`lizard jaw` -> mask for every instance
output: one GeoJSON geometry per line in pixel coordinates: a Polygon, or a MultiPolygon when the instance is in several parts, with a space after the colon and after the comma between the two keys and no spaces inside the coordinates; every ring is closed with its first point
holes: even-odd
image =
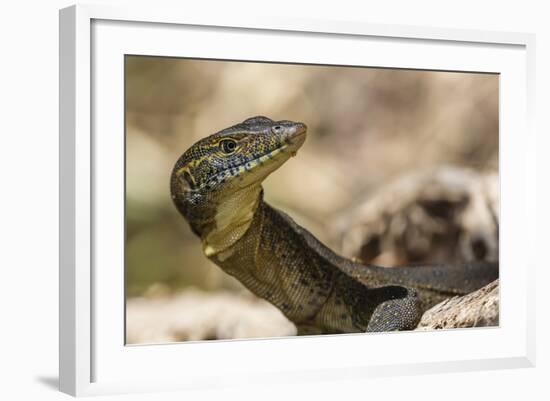
{"type": "Polygon", "coordinates": [[[248,162],[244,165],[239,167],[239,174],[241,179],[238,183],[239,188],[243,188],[255,184],[259,184],[270,174],[277,169],[291,157],[295,156],[298,150],[303,144],[306,138],[306,133],[307,127],[303,124],[297,123],[294,130],[289,133],[281,146],[256,159],[248,162]]]}

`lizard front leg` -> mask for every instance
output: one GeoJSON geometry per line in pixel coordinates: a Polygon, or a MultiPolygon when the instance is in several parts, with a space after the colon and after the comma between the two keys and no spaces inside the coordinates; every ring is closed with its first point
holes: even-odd
{"type": "MultiPolygon", "coordinates": [[[[412,330],[417,326],[421,318],[422,314],[420,303],[415,291],[404,287],[395,287],[393,286],[388,289],[395,288],[401,288],[406,292],[405,297],[389,299],[378,304],[372,313],[366,329],[367,332],[398,331],[403,330],[412,330]]],[[[402,293],[402,290],[397,291],[402,293]]]]}

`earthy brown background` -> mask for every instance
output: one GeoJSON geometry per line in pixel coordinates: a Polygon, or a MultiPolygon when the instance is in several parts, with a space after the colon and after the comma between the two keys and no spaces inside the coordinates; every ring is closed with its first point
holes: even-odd
{"type": "Polygon", "coordinates": [[[192,290],[203,296],[235,293],[250,297],[238,282],[225,274],[203,256],[199,242],[171,203],[168,183],[172,167],[178,156],[199,139],[254,115],[264,115],[275,120],[286,119],[304,122],[308,125],[308,138],[298,155],[267,179],[264,186],[267,201],[286,212],[337,251],[341,251],[341,241],[335,235],[336,222],[361,200],[373,195],[385,183],[411,172],[446,166],[465,166],[477,171],[498,171],[498,75],[485,74],[237,62],[127,56],[126,61],[126,293],[128,298],[141,302],[192,290]]]}

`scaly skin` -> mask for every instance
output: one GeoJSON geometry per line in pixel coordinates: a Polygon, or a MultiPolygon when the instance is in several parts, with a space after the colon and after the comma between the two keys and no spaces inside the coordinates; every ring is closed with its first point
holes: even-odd
{"type": "Polygon", "coordinates": [[[269,301],[297,326],[299,334],[341,333],[404,330],[416,328],[424,309],[450,296],[468,293],[498,278],[498,264],[475,263],[458,266],[423,266],[387,268],[359,264],[339,256],[326,247],[284,213],[273,208],[263,201],[262,181],[297,152],[305,140],[307,127],[303,124],[287,121],[274,121],[265,117],[254,117],[203,139],[196,143],[181,156],[174,167],[171,178],[171,191],[173,200],[177,208],[200,238],[205,255],[226,272],[235,277],[256,295],[269,301]]]}

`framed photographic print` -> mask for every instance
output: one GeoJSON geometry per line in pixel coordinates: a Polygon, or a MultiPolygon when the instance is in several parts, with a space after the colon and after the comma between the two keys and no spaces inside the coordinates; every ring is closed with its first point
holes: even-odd
{"type": "Polygon", "coordinates": [[[534,222],[532,164],[534,136],[529,127],[533,84],[533,36],[521,34],[267,18],[235,20],[208,16],[77,5],[60,12],[60,178],[61,182],[60,325],[60,390],[74,395],[203,388],[248,383],[283,383],[291,381],[530,366],[534,363],[533,283],[529,233],[534,222]]]}

